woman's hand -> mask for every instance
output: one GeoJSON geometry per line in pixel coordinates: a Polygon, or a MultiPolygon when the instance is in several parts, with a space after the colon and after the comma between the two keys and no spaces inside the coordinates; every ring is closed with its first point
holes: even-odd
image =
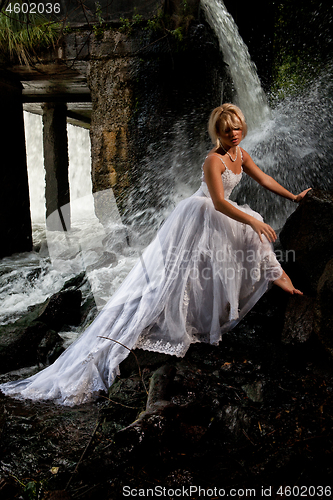
{"type": "Polygon", "coordinates": [[[308,191],[312,189],[313,188],[309,188],[303,191],[295,197],[294,202],[299,203],[307,193],[308,191]]]}
{"type": "Polygon", "coordinates": [[[253,221],[251,221],[250,225],[254,231],[258,234],[259,238],[262,243],[263,241],[262,235],[264,235],[267,239],[271,243],[276,241],[277,237],[277,236],[273,228],[267,224],[261,221],[254,218],[253,217],[253,221]]]}

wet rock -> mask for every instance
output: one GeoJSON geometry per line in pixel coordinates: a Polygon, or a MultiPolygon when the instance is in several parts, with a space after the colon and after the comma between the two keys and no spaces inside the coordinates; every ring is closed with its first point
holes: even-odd
{"type": "Polygon", "coordinates": [[[333,313],[332,309],[333,299],[333,258],[327,264],[318,284],[318,293],[315,308],[315,323],[314,328],[316,334],[327,351],[333,358],[333,313]]]}
{"type": "Polygon", "coordinates": [[[0,439],[2,434],[2,433],[6,423],[6,413],[4,409],[0,414],[0,439]]]}
{"type": "Polygon", "coordinates": [[[0,328],[0,372],[5,373],[26,366],[30,366],[36,364],[37,360],[37,350],[40,343],[50,328],[44,323],[37,321],[33,321],[29,326],[25,326],[17,322],[13,325],[6,325],[0,328]]]}
{"type": "Polygon", "coordinates": [[[37,351],[37,355],[38,363],[45,365],[50,364],[65,350],[62,348],[63,340],[57,332],[50,330],[43,338],[38,346],[37,351]]]}
{"type": "Polygon", "coordinates": [[[2,500],[11,500],[15,498],[19,498],[19,496],[21,492],[19,486],[15,481],[14,478],[1,478],[0,481],[0,495],[2,500]]]}
{"type": "Polygon", "coordinates": [[[72,290],[68,289],[52,295],[41,308],[38,315],[38,320],[53,328],[55,330],[59,330],[64,324],[79,325],[81,317],[80,310],[82,296],[80,290],[72,290]]]}
{"type": "Polygon", "coordinates": [[[55,491],[46,492],[44,496],[44,500],[69,500],[72,498],[71,496],[67,491],[63,490],[53,490],[55,491]]]}
{"type": "Polygon", "coordinates": [[[122,499],[124,485],[134,488],[152,488],[158,484],[172,488],[199,484],[202,477],[209,486],[220,482],[222,486],[257,487],[258,492],[262,484],[279,485],[284,480],[293,485],[305,470],[309,484],[320,480],[325,485],[332,472],[332,433],[333,381],[332,372],[317,374],[307,366],[299,370],[285,356],[288,346],[270,338],[265,330],[261,336],[251,322],[258,317],[254,314],[248,318],[250,342],[243,325],[238,327],[217,346],[195,345],[189,356],[168,365],[164,362],[158,370],[141,365],[142,377],[151,394],[149,406],[142,381],[135,366],[134,374],[122,375],[109,390],[109,399],[78,409],[65,409],[48,403],[29,406],[26,402],[13,411],[14,402],[3,397],[0,401],[6,405],[8,423],[1,439],[2,462],[11,464],[10,473],[19,478],[50,479],[50,489],[64,490],[71,476],[72,480],[68,491],[74,498],[79,494],[83,499],[102,498],[122,499]],[[249,395],[258,395],[264,387],[265,391],[262,403],[256,405],[249,395]],[[230,363],[233,368],[225,371],[217,368],[230,363]],[[50,471],[54,467],[59,467],[59,472],[53,475],[50,471]],[[99,424],[98,431],[93,435],[97,417],[99,424]]]}
{"type": "Polygon", "coordinates": [[[148,396],[147,403],[147,410],[153,408],[156,404],[170,400],[170,395],[168,392],[169,387],[174,377],[176,372],[176,367],[169,365],[164,365],[154,372],[151,378],[150,383],[148,396]]]}
{"type": "Polygon", "coordinates": [[[313,333],[314,327],[314,305],[315,301],[314,297],[305,295],[301,297],[296,295],[290,297],[285,314],[285,320],[281,340],[286,344],[302,344],[308,342],[313,333]]]}
{"type": "Polygon", "coordinates": [[[286,344],[293,346],[304,346],[315,347],[319,340],[329,354],[333,357],[333,319],[332,298],[333,276],[333,248],[332,244],[333,232],[333,194],[325,191],[313,190],[308,193],[294,213],[288,219],[280,234],[280,240],[285,250],[294,252],[293,262],[289,263],[287,271],[305,293],[304,297],[291,296],[286,309],[284,327],[282,333],[282,341],[286,344]]]}
{"type": "Polygon", "coordinates": [[[202,425],[197,425],[185,423],[180,423],[179,429],[182,436],[182,440],[188,443],[189,444],[195,444],[199,442],[204,437],[207,432],[207,427],[202,425]]]}
{"type": "Polygon", "coordinates": [[[221,419],[223,423],[228,431],[236,440],[241,438],[245,435],[243,431],[247,431],[250,423],[249,418],[245,410],[237,406],[231,405],[227,405],[222,408],[221,419]]]}
{"type": "MultiPolygon", "coordinates": [[[[0,373],[4,373],[24,367],[34,365],[38,362],[44,360],[51,356],[51,359],[55,359],[56,347],[60,345],[60,339],[56,332],[60,330],[65,324],[76,325],[80,323],[81,315],[80,311],[81,301],[81,291],[67,285],[65,285],[65,289],[53,295],[42,304],[32,307],[30,311],[24,315],[14,323],[6,325],[0,327],[0,373]]],[[[59,355],[62,351],[58,349],[57,354],[59,355]]]]}
{"type": "Polygon", "coordinates": [[[166,478],[166,483],[168,487],[176,488],[180,488],[188,486],[195,484],[195,480],[192,473],[187,470],[178,469],[169,473],[169,474],[166,478]]]}
{"type": "Polygon", "coordinates": [[[138,366],[152,369],[156,369],[164,364],[176,359],[176,357],[156,352],[141,350],[143,349],[134,349],[132,353],[120,364],[120,371],[122,375],[126,377],[132,373],[138,373],[138,366]]]}
{"type": "Polygon", "coordinates": [[[76,290],[84,285],[87,281],[85,270],[77,275],[70,279],[66,281],[63,287],[62,286],[62,291],[70,289],[72,290],[76,290]]]}
{"type": "Polygon", "coordinates": [[[259,380],[251,384],[247,384],[242,386],[243,391],[245,392],[247,396],[251,401],[260,403],[263,402],[264,398],[263,393],[263,386],[264,386],[263,382],[259,380]]]}
{"type": "Polygon", "coordinates": [[[117,441],[128,441],[129,436],[133,436],[135,441],[139,443],[147,436],[151,439],[151,434],[155,434],[156,431],[154,422],[156,422],[159,429],[158,433],[162,436],[164,428],[163,423],[165,419],[164,414],[164,410],[166,407],[170,407],[172,412],[174,405],[169,401],[168,392],[168,388],[173,379],[176,369],[172,366],[168,365],[164,365],[154,372],[150,380],[146,409],[143,413],[141,413],[139,418],[129,426],[121,430],[116,437],[117,441]]]}
{"type": "Polygon", "coordinates": [[[117,265],[118,260],[117,257],[116,253],[108,251],[105,251],[99,259],[93,264],[86,267],[86,272],[88,273],[94,270],[117,265]]]}
{"type": "Polygon", "coordinates": [[[316,293],[319,280],[323,272],[328,261],[333,258],[333,195],[331,192],[316,190],[311,190],[304,198],[295,211],[287,220],[280,234],[280,240],[284,249],[294,251],[294,262],[292,266],[293,273],[306,291],[312,295],[316,293]]]}
{"type": "Polygon", "coordinates": [[[40,276],[42,271],[42,269],[38,267],[28,273],[26,277],[29,282],[36,282],[40,276]]]}

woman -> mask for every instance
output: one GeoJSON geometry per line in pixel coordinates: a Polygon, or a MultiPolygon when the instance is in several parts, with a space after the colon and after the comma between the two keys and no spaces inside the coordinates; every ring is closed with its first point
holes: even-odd
{"type": "Polygon", "coordinates": [[[118,372],[118,364],[129,354],[129,349],[140,348],[183,357],[191,343],[202,341],[217,344],[221,339],[223,333],[231,330],[253,306],[272,282],[292,294],[302,294],[294,286],[277,261],[271,243],[276,240],[275,230],[263,222],[262,217],[247,206],[240,206],[229,200],[232,189],[239,183],[244,171],[265,188],[298,203],[308,190],[295,196],[259,169],[239,144],[247,131],[245,119],[240,109],[231,104],[225,104],[213,110],[209,122],[209,133],[215,145],[204,162],[201,188],[196,193],[179,203],[158,232],[156,237],[100,314],[82,335],[50,366],[26,380],[10,382],[1,386],[3,393],[19,398],[52,399],[67,406],[88,402],[110,386],[118,372]]]}
{"type": "MultiPolygon", "coordinates": [[[[258,235],[261,242],[263,242],[262,234],[266,237],[269,242],[273,242],[277,239],[275,231],[269,225],[264,223],[259,215],[246,209],[240,210],[235,203],[226,200],[223,183],[223,174],[228,175],[228,171],[237,176],[244,172],[265,188],[279,195],[297,203],[303,198],[310,188],[295,196],[266,174],[255,164],[248,153],[238,146],[247,133],[247,128],[244,116],[240,109],[230,103],[214,109],[209,120],[209,133],[215,147],[208,155],[203,167],[204,173],[204,181],[207,185],[209,192],[216,210],[239,222],[249,225],[258,235]]],[[[299,290],[295,289],[286,273],[282,270],[282,276],[272,282],[291,294],[303,294],[299,290]]]]}

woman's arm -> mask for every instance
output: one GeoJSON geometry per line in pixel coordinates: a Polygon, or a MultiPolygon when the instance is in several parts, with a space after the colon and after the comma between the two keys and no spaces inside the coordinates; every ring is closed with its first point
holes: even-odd
{"type": "Polygon", "coordinates": [[[290,200],[298,203],[305,195],[311,188],[306,189],[301,193],[297,195],[293,194],[282,186],[270,176],[265,173],[255,164],[250,156],[247,152],[242,149],[243,155],[243,171],[251,177],[262,186],[272,192],[290,200]]]}
{"type": "Polygon", "coordinates": [[[214,206],[216,210],[239,222],[250,225],[259,236],[259,237],[262,242],[262,234],[265,235],[270,242],[276,241],[276,232],[267,224],[254,218],[250,215],[236,208],[224,198],[224,189],[221,175],[225,169],[225,168],[221,161],[217,157],[212,155],[207,158],[204,164],[205,181],[208,187],[214,206]]]}

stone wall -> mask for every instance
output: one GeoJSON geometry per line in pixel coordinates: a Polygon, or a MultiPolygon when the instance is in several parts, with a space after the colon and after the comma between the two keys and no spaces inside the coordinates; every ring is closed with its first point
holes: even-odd
{"type": "Polygon", "coordinates": [[[131,19],[135,15],[140,16],[145,20],[150,19],[162,12],[164,14],[177,14],[185,9],[196,17],[199,9],[199,0],[111,0],[100,0],[97,2],[94,0],[84,0],[84,4],[81,0],[59,0],[60,6],[60,12],[53,17],[59,20],[65,18],[72,26],[75,24],[86,24],[100,22],[100,21],[117,23],[122,19],[131,19]]]}

